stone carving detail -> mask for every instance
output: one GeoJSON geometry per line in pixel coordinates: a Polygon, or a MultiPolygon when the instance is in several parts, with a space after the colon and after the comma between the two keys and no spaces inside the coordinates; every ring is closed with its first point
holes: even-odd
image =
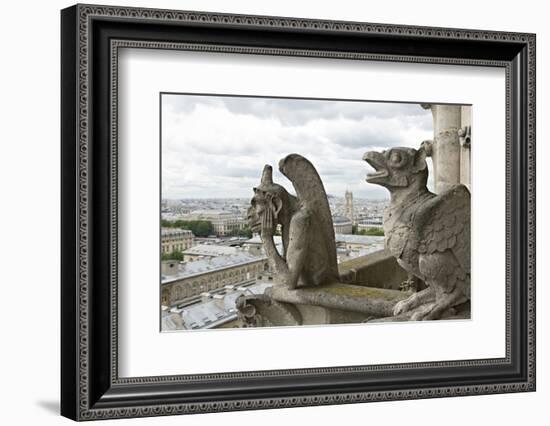
{"type": "Polygon", "coordinates": [[[458,130],[459,141],[462,147],[470,147],[471,143],[471,126],[464,126],[458,130]]]}
{"type": "Polygon", "coordinates": [[[293,326],[302,325],[302,318],[296,307],[290,304],[276,301],[267,296],[261,295],[240,295],[236,302],[239,317],[246,327],[293,326]]]}
{"type": "Polygon", "coordinates": [[[260,185],[254,189],[254,193],[248,213],[248,219],[253,232],[259,232],[271,267],[275,272],[274,280],[277,285],[283,285],[290,289],[323,285],[338,281],[338,272],[334,232],[329,205],[322,182],[313,165],[305,158],[297,154],[290,154],[279,162],[279,171],[293,183],[297,196],[290,195],[284,187],[273,182],[271,166],[265,165],[260,185]],[[273,237],[279,224],[281,227],[284,255],[277,252],[273,237]]]}
{"type": "Polygon", "coordinates": [[[454,314],[453,308],[470,300],[470,193],[464,185],[456,185],[438,195],[431,193],[426,186],[428,175],[426,159],[428,144],[417,150],[412,148],[393,148],[382,152],[368,151],[362,158],[376,170],[367,175],[367,182],[380,185],[388,189],[391,196],[390,204],[384,215],[385,244],[401,266],[410,274],[424,281],[428,287],[395,304],[394,315],[413,320],[423,320],[436,319],[454,314]]]}

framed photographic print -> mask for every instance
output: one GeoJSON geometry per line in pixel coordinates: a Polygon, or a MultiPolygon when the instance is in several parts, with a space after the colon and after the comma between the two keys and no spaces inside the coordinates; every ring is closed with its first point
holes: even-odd
{"type": "Polygon", "coordinates": [[[76,5],[61,12],[62,40],[62,415],[77,420],[132,417],[528,391],[535,391],[535,36],[531,34],[84,5],[76,5]]]}

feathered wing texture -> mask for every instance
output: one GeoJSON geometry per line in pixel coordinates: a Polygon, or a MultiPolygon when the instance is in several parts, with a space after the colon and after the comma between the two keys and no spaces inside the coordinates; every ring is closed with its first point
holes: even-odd
{"type": "Polygon", "coordinates": [[[420,208],[415,221],[418,241],[418,252],[427,256],[438,252],[442,253],[450,249],[466,275],[470,273],[470,193],[464,185],[457,185],[431,199],[420,208]]]}
{"type": "Polygon", "coordinates": [[[337,274],[337,264],[334,231],[330,208],[324,187],[320,177],[315,168],[309,160],[298,154],[291,154],[283,158],[279,163],[279,169],[292,183],[294,187],[298,198],[312,213],[317,226],[316,232],[322,232],[327,235],[325,243],[329,256],[331,269],[337,274]]]}

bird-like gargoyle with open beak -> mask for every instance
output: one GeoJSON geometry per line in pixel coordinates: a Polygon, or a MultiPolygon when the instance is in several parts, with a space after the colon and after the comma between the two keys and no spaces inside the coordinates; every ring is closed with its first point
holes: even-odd
{"type": "Polygon", "coordinates": [[[394,309],[394,315],[405,316],[412,320],[429,320],[453,315],[454,307],[470,300],[470,193],[464,185],[458,184],[440,194],[434,194],[427,189],[428,170],[426,160],[426,149],[424,145],[418,150],[411,148],[394,148],[381,152],[369,151],[364,154],[363,158],[375,171],[367,174],[367,182],[380,185],[388,189],[391,196],[390,204],[384,215],[385,246],[406,271],[424,281],[428,287],[397,303],[394,309]]]}

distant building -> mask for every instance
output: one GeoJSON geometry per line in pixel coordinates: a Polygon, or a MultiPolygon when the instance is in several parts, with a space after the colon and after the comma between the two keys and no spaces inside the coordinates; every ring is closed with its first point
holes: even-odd
{"type": "Polygon", "coordinates": [[[190,262],[202,259],[207,259],[216,257],[223,256],[233,255],[238,253],[239,249],[235,247],[219,245],[207,244],[199,244],[189,248],[183,252],[183,262],[190,262]]]}
{"type": "Polygon", "coordinates": [[[194,245],[194,237],[193,232],[189,230],[168,228],[161,228],[161,252],[164,254],[170,253],[177,250],[183,251],[194,245]]]}
{"type": "Polygon", "coordinates": [[[378,236],[351,235],[345,234],[336,234],[335,236],[337,251],[337,261],[339,263],[375,252],[380,251],[384,249],[384,236],[378,236]]]}
{"type": "MultiPolygon", "coordinates": [[[[261,238],[259,234],[255,234],[252,238],[245,241],[243,245],[243,249],[247,250],[250,254],[260,256],[265,254],[263,248],[263,244],[261,238]]],[[[273,236],[274,242],[277,249],[280,254],[283,255],[284,251],[283,247],[282,238],[281,236],[273,236]]]]}
{"type": "Polygon", "coordinates": [[[383,217],[381,216],[374,216],[376,217],[371,217],[361,220],[357,225],[357,229],[360,230],[367,230],[375,228],[382,228],[383,226],[383,217]]]}
{"type": "Polygon", "coordinates": [[[224,236],[229,235],[233,232],[244,229],[247,225],[247,220],[243,217],[233,212],[222,210],[207,209],[205,210],[195,210],[184,216],[182,218],[186,220],[203,220],[211,222],[214,232],[218,236],[224,236]]]}
{"type": "Polygon", "coordinates": [[[222,237],[213,236],[209,237],[195,237],[195,242],[198,244],[202,244],[226,246],[242,246],[244,242],[248,241],[248,237],[234,237],[236,236],[228,237],[222,237]]]}
{"type": "Polygon", "coordinates": [[[384,237],[382,236],[351,235],[347,234],[336,234],[335,236],[336,246],[339,247],[351,250],[354,249],[366,249],[373,248],[374,251],[384,249],[384,237]]]}
{"type": "Polygon", "coordinates": [[[251,294],[263,294],[266,288],[270,287],[271,283],[267,282],[263,282],[245,286],[226,285],[221,291],[214,293],[206,292],[201,294],[200,301],[191,305],[187,306],[183,309],[173,309],[167,312],[163,317],[163,330],[185,329],[189,330],[242,327],[242,323],[239,318],[236,303],[237,298],[244,293],[251,294]]]}
{"type": "Polygon", "coordinates": [[[352,221],[348,217],[340,216],[335,216],[331,219],[333,220],[333,225],[335,234],[352,234],[353,225],[352,221]]]}
{"type": "Polygon", "coordinates": [[[257,277],[263,274],[269,273],[269,266],[266,256],[254,256],[248,253],[241,251],[235,254],[218,256],[189,262],[163,261],[161,269],[161,304],[165,306],[174,306],[190,298],[199,296],[202,292],[209,292],[222,288],[227,285],[244,285],[254,283],[257,277]]]}
{"type": "Polygon", "coordinates": [[[224,238],[221,238],[216,236],[202,237],[197,237],[196,235],[195,239],[195,243],[198,244],[208,244],[213,245],[211,244],[219,245],[223,245],[224,238]]]}
{"type": "Polygon", "coordinates": [[[355,218],[353,200],[353,193],[350,191],[346,190],[345,195],[345,216],[351,220],[353,226],[354,223],[355,225],[355,218]]]}

